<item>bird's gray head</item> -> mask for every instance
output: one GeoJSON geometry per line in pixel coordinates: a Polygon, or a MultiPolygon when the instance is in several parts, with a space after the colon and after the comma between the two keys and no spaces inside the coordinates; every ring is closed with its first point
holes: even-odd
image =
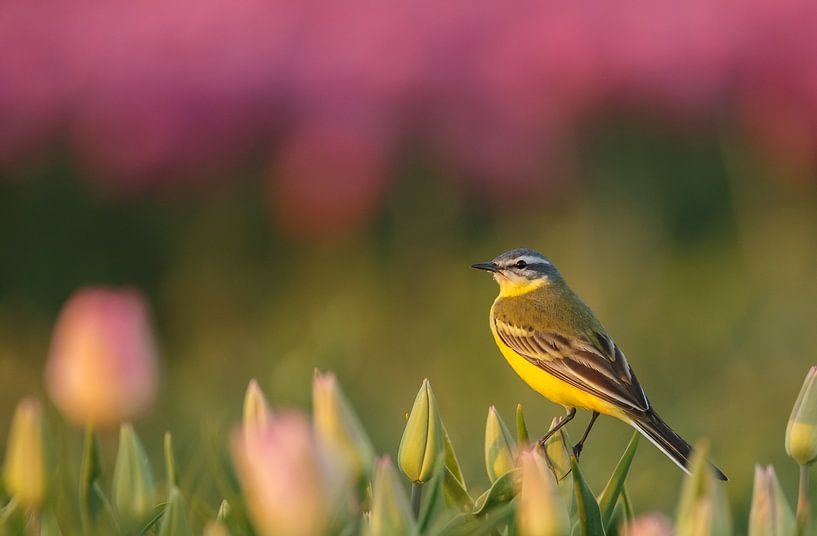
{"type": "Polygon", "coordinates": [[[548,258],[533,249],[523,248],[518,248],[506,252],[494,258],[491,262],[474,264],[473,268],[489,271],[493,273],[495,279],[499,284],[503,293],[523,293],[551,282],[561,280],[561,276],[556,268],[548,258]]]}

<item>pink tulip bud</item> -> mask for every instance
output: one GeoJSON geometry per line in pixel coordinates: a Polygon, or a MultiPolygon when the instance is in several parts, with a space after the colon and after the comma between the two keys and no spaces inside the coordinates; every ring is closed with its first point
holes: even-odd
{"type": "Polygon", "coordinates": [[[623,532],[627,536],[673,536],[673,529],[670,520],[660,513],[652,513],[640,516],[636,518],[628,524],[623,532]]]}
{"type": "Polygon", "coordinates": [[[85,288],[75,293],[64,307],[56,324],[46,371],[46,383],[50,397],[66,418],[78,425],[115,425],[138,416],[150,406],[156,395],[158,375],[157,357],[145,301],[137,291],[129,289],[85,288]]]}
{"type": "Polygon", "coordinates": [[[251,517],[259,535],[320,536],[329,532],[331,520],[338,514],[348,479],[342,469],[316,443],[309,421],[302,413],[287,412],[273,415],[266,427],[236,430],[232,439],[232,452],[251,517]]]}

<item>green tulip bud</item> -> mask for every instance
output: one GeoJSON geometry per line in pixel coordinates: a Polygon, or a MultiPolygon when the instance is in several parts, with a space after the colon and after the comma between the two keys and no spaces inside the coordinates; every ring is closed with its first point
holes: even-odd
{"type": "Polygon", "coordinates": [[[272,413],[266,398],[254,377],[249,383],[245,393],[243,408],[243,420],[244,430],[250,432],[257,429],[266,429],[272,417],[272,413]]]}
{"type": "Polygon", "coordinates": [[[484,451],[485,463],[488,476],[492,483],[504,474],[514,469],[516,465],[516,446],[510,433],[494,406],[490,406],[486,422],[484,451]]]}
{"type": "Polygon", "coordinates": [[[316,438],[323,448],[338,455],[339,459],[355,478],[362,478],[370,476],[375,455],[373,447],[358,418],[345,397],[333,373],[322,374],[318,373],[314,376],[312,393],[313,403],[313,422],[316,438]]]}
{"type": "Polygon", "coordinates": [[[180,492],[178,488],[173,486],[170,490],[164,513],[161,520],[158,536],[193,536],[193,531],[188,517],[187,510],[180,492]]]}
{"type": "Polygon", "coordinates": [[[377,462],[372,484],[373,490],[373,496],[370,520],[365,532],[366,536],[390,536],[395,535],[408,536],[417,534],[417,529],[407,497],[389,457],[385,456],[377,462]]]}
{"type": "Polygon", "coordinates": [[[749,536],[785,536],[795,534],[796,525],[793,513],[786,500],[772,465],[765,468],[756,465],[753,495],[749,521],[749,536]]]}
{"type": "Polygon", "coordinates": [[[134,528],[144,523],[151,514],[156,503],[156,490],[154,480],[149,462],[143,446],[135,432],[131,424],[123,424],[120,429],[120,435],[119,446],[113,475],[112,490],[113,503],[126,528],[134,528]]]}
{"type": "Polygon", "coordinates": [[[808,372],[794,405],[787,425],[785,441],[785,447],[788,455],[800,465],[809,465],[817,459],[817,380],[817,367],[812,366],[808,372]]]}
{"type": "Polygon", "coordinates": [[[694,449],[690,465],[691,475],[685,478],[677,514],[677,536],[697,536],[701,535],[716,536],[726,536],[732,534],[731,519],[723,487],[715,477],[714,473],[707,459],[708,445],[700,442],[694,449]]]}
{"type": "Polygon", "coordinates": [[[217,522],[225,522],[232,512],[232,508],[227,500],[225,498],[220,504],[217,514],[217,522]]]}
{"type": "Polygon", "coordinates": [[[424,483],[431,477],[433,469],[443,447],[443,438],[442,425],[436,400],[427,379],[425,379],[417,395],[401,439],[398,454],[398,462],[401,469],[413,482],[424,483]]]}
{"type": "Polygon", "coordinates": [[[41,403],[35,397],[27,397],[19,402],[14,414],[7,443],[3,473],[6,490],[22,505],[33,508],[39,506],[45,497],[47,472],[44,445],[41,403]]]}
{"type": "Polygon", "coordinates": [[[203,532],[203,536],[230,536],[230,532],[225,524],[216,520],[209,520],[205,525],[203,532]]]}
{"type": "Polygon", "coordinates": [[[517,526],[521,535],[526,536],[560,536],[571,533],[571,525],[566,505],[563,500],[554,477],[547,465],[547,461],[535,450],[526,450],[520,454],[520,467],[521,477],[519,485],[517,514],[517,526]]]}

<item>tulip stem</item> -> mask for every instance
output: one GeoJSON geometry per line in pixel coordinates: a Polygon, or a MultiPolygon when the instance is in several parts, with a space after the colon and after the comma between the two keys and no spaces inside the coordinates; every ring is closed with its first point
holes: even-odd
{"type": "Polygon", "coordinates": [[[89,532],[95,519],[101,505],[100,504],[99,498],[94,489],[94,485],[100,474],[100,464],[98,448],[98,441],[93,424],[90,423],[86,426],[84,444],[84,449],[80,472],[80,490],[81,516],[83,525],[86,533],[89,532]]]}
{"type": "Polygon", "coordinates": [[[168,486],[173,487],[177,485],[177,480],[175,459],[173,449],[172,436],[169,431],[165,433],[164,440],[164,451],[166,470],[166,475],[168,486]]]}
{"type": "Polygon", "coordinates": [[[799,491],[797,509],[797,518],[800,523],[803,523],[807,518],[809,514],[809,507],[808,494],[810,465],[801,465],[800,468],[799,487],[799,491]]]}
{"type": "Polygon", "coordinates": [[[419,520],[421,504],[422,492],[422,483],[414,482],[413,481],[411,491],[411,499],[412,509],[415,519],[419,520]]]}

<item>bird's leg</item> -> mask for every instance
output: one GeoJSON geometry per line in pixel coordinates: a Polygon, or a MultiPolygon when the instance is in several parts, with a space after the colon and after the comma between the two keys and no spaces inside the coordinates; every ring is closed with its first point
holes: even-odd
{"type": "Polygon", "coordinates": [[[573,453],[577,460],[578,460],[582,451],[584,443],[588,436],[590,431],[599,415],[599,412],[593,411],[590,421],[580,440],[573,447],[573,453]]]}
{"type": "Polygon", "coordinates": [[[552,426],[548,432],[541,438],[537,442],[537,447],[544,449],[545,444],[549,438],[563,427],[568,422],[573,419],[576,413],[576,408],[570,408],[567,414],[560,419],[556,424],[552,426]]]}

